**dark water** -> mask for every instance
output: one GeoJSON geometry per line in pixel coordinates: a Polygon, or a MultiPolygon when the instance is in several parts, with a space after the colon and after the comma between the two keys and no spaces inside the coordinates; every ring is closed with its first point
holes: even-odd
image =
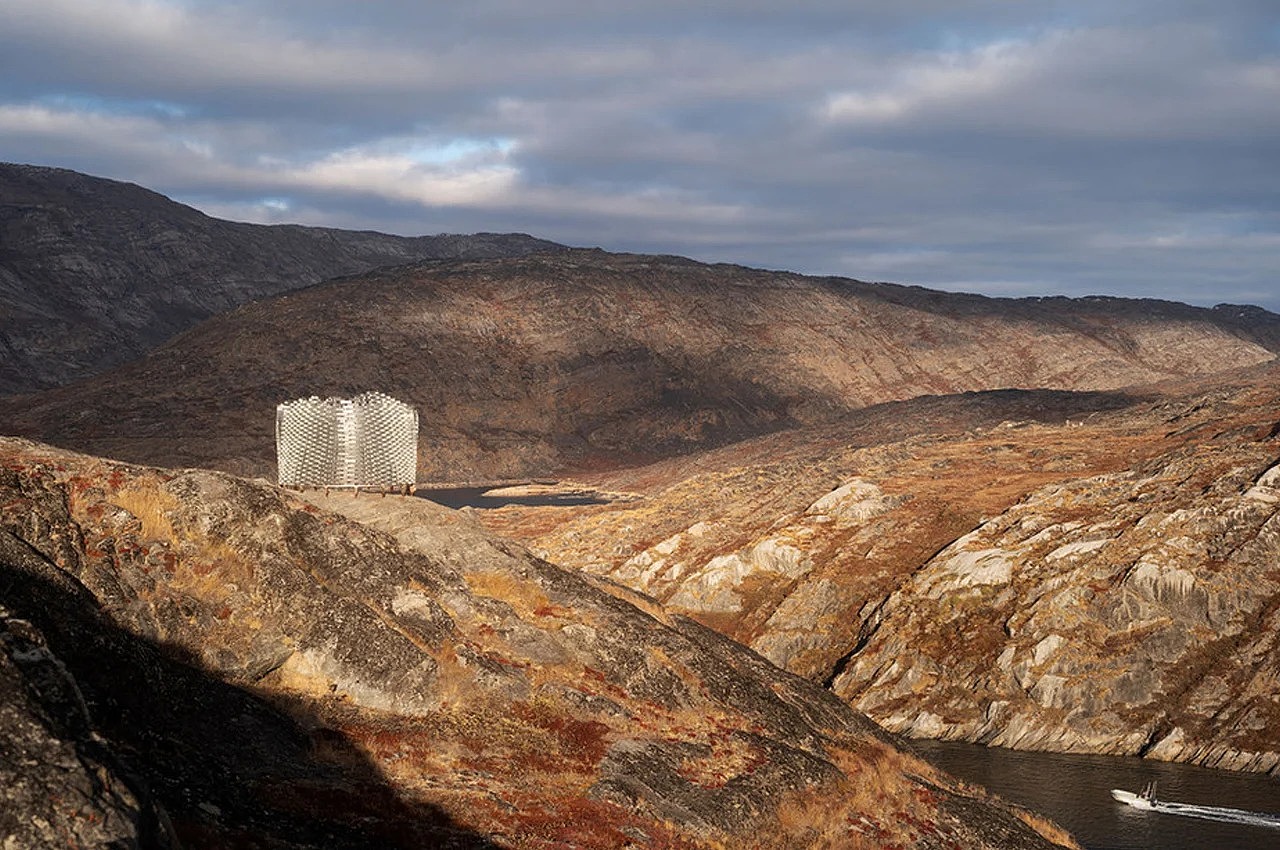
{"type": "Polygon", "coordinates": [[[414,494],[450,508],[472,507],[483,509],[497,508],[507,505],[534,506],[571,506],[601,504],[606,504],[610,500],[595,496],[589,496],[570,493],[562,494],[553,493],[530,495],[489,495],[493,488],[477,487],[434,489],[419,488],[414,494]]]}
{"type": "Polygon", "coordinates": [[[1028,753],[964,744],[917,741],[912,744],[941,768],[958,777],[982,785],[1006,799],[1047,816],[1069,830],[1089,850],[1280,850],[1280,779],[1259,775],[1216,770],[1121,757],[1028,753]],[[1225,822],[1153,811],[1143,811],[1112,801],[1109,789],[1118,788],[1138,792],[1151,781],[1157,782],[1159,800],[1211,807],[1205,814],[1215,814],[1246,822],[1225,822]],[[1244,817],[1214,810],[1222,808],[1241,811],[1244,817]]]}

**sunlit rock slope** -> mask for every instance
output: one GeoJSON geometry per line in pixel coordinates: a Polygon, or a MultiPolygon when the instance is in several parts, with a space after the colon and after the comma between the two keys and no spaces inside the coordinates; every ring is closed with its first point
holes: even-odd
{"type": "Polygon", "coordinates": [[[832,689],[891,728],[927,736],[957,737],[1016,747],[1133,754],[1232,768],[1275,771],[1280,755],[1280,440],[1208,422],[1212,430],[1185,445],[1124,470],[1045,486],[947,546],[892,594],[877,615],[865,646],[835,681],[832,689]]]}
{"type": "Polygon", "coordinates": [[[1280,459],[1280,373],[1274,366],[1241,372],[1210,386],[1149,388],[1136,395],[1003,392],[885,405],[850,416],[839,425],[773,435],[688,459],[584,478],[591,486],[633,494],[627,502],[570,508],[508,507],[476,514],[487,526],[525,541],[544,557],[633,586],[747,644],[785,668],[821,683],[890,728],[921,736],[963,738],[1020,747],[1138,754],[1255,770],[1275,769],[1280,748],[1280,660],[1276,647],[1280,552],[1276,464],[1280,459]]]}
{"type": "Polygon", "coordinates": [[[620,587],[564,571],[490,535],[457,513],[415,499],[339,496],[315,505],[272,487],[218,473],[131,467],[16,440],[0,440],[0,603],[78,685],[91,736],[162,816],[148,847],[172,837],[186,847],[609,847],[1049,848],[1051,844],[1010,809],[935,772],[834,696],[712,632],[620,587]],[[331,505],[370,521],[364,525],[328,510],[331,505]]]}

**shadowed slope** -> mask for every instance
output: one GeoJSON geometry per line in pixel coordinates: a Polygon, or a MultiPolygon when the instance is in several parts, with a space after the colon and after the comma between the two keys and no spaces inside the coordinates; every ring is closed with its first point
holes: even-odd
{"type": "MultiPolygon", "coordinates": [[[[456,825],[441,809],[426,803],[402,800],[364,753],[350,741],[324,728],[306,702],[275,695],[274,704],[220,680],[203,669],[199,656],[180,643],[161,643],[118,626],[91,593],[9,532],[0,529],[0,578],[6,610],[0,626],[0,646],[11,656],[35,705],[27,715],[48,726],[49,732],[93,771],[93,779],[76,786],[66,765],[29,762],[0,796],[16,829],[31,829],[33,816],[43,817],[51,834],[40,839],[61,846],[108,846],[94,833],[111,826],[112,838],[143,848],[262,848],[272,850],[303,850],[307,848],[434,847],[479,850],[496,847],[492,842],[456,825]],[[115,803],[104,816],[86,811],[85,798],[94,792],[115,803]],[[16,791],[41,781],[44,798],[25,801],[16,791]]],[[[0,816],[0,840],[25,834],[9,830],[0,816]]],[[[17,731],[11,726],[0,732],[0,739],[17,731]]]]}
{"type": "Polygon", "coordinates": [[[69,170],[0,163],[0,305],[0,394],[22,392],[64,383],[130,360],[206,318],[239,305],[342,274],[426,258],[508,256],[560,248],[552,243],[517,234],[444,235],[409,238],[376,233],[288,225],[264,226],[218,220],[136,185],[87,176],[69,170]]]}

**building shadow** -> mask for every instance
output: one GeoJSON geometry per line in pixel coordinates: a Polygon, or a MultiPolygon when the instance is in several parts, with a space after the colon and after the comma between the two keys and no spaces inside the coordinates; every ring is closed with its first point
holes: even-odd
{"type": "Polygon", "coordinates": [[[403,799],[362,752],[337,731],[325,727],[305,703],[272,703],[208,674],[188,652],[131,634],[112,623],[90,592],[17,538],[0,529],[0,582],[0,600],[11,622],[25,621],[17,638],[11,632],[0,648],[25,661],[25,685],[57,737],[74,742],[83,759],[105,765],[128,785],[142,804],[139,845],[146,849],[241,848],[256,850],[305,850],[312,848],[442,848],[496,850],[500,845],[460,826],[439,807],[403,799]],[[30,659],[50,656],[68,684],[60,687],[30,659]],[[15,652],[15,640],[28,643],[27,651],[15,652]],[[48,653],[29,651],[42,642],[48,653]]]}

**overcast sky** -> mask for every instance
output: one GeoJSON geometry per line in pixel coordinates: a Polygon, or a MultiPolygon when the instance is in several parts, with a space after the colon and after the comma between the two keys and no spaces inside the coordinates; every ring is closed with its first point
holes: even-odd
{"type": "Polygon", "coordinates": [[[62,166],[144,185],[223,218],[375,229],[404,234],[517,230],[567,243],[1003,295],[1116,294],[1200,303],[1245,302],[1280,310],[1280,8],[1278,0],[987,0],[845,0],[832,2],[508,0],[429,2],[130,0],[0,0],[0,160],[62,166]]]}

